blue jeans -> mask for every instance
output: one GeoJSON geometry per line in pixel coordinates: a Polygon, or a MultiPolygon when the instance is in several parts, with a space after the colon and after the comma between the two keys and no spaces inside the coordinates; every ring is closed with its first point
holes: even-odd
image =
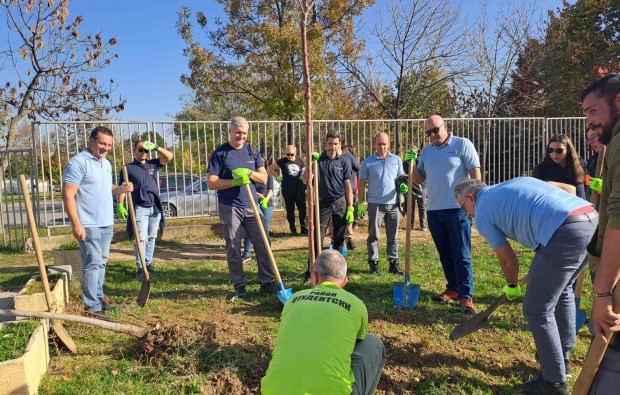
{"type": "MultiPolygon", "coordinates": [[[[273,214],[274,208],[272,207],[268,207],[265,210],[261,209],[265,219],[264,223],[265,227],[265,231],[270,241],[269,231],[270,227],[270,222],[273,214]]],[[[244,241],[244,250],[243,255],[250,255],[252,244],[250,240],[247,232],[245,232],[244,241]]]]}
{"type": "Polygon", "coordinates": [[[85,228],[86,237],[85,241],[79,241],[81,259],[83,263],[81,285],[82,295],[86,310],[95,311],[101,311],[103,298],[103,285],[105,277],[106,265],[108,259],[111,241],[113,234],[113,225],[105,227],[91,227],[85,228]]]}
{"type": "Polygon", "coordinates": [[[472,262],[470,254],[471,252],[471,223],[464,210],[458,209],[448,209],[444,210],[435,210],[427,212],[428,225],[435,244],[438,251],[447,283],[446,289],[457,291],[460,299],[473,295],[473,288],[474,284],[472,262]]]}
{"type": "MultiPolygon", "coordinates": [[[[136,222],[139,232],[139,236],[143,252],[146,265],[152,265],[156,238],[162,213],[154,213],[154,207],[148,207],[136,206],[135,210],[136,218],[136,222]]],[[[138,251],[136,244],[134,243],[135,256],[138,270],[142,268],[138,251]]]]}
{"type": "Polygon", "coordinates": [[[560,225],[545,247],[538,248],[529,268],[527,289],[523,302],[523,312],[534,338],[543,377],[546,381],[558,383],[566,381],[564,358],[574,347],[576,340],[576,325],[573,286],[578,276],[587,267],[587,262],[584,258],[586,254],[586,247],[595,231],[598,221],[597,217],[593,220],[560,225]]]}

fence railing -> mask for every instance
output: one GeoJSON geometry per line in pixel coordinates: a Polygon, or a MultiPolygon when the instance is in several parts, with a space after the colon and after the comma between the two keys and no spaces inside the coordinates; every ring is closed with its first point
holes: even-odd
{"type": "MultiPolygon", "coordinates": [[[[37,179],[31,173],[34,166],[34,156],[31,149],[17,149],[0,151],[0,168],[4,171],[0,171],[0,224],[1,242],[4,249],[13,250],[22,250],[30,233],[22,189],[19,180],[19,175],[24,174],[27,180],[26,184],[30,191],[31,196],[36,196],[38,183],[32,181],[37,179]]],[[[32,204],[36,209],[38,201],[34,198],[32,204]]]]}
{"type": "MultiPolygon", "coordinates": [[[[171,182],[165,182],[160,191],[168,213],[181,217],[217,215],[217,196],[200,183],[206,179],[208,163],[211,153],[222,144],[228,141],[228,121],[146,121],[116,122],[33,122],[32,127],[33,149],[36,153],[34,175],[45,188],[39,188],[39,225],[49,227],[69,225],[60,192],[63,168],[71,157],[85,148],[90,132],[94,126],[102,124],[110,128],[115,136],[113,150],[108,156],[114,171],[114,181],[118,180],[121,166],[132,161],[132,145],[141,138],[151,140],[173,152],[176,158],[160,171],[160,178],[167,180],[177,176],[178,186],[170,188],[171,182]]],[[[519,176],[529,175],[534,166],[542,160],[547,142],[551,135],[561,133],[569,135],[581,156],[585,158],[587,154],[585,118],[457,118],[445,120],[451,132],[471,140],[479,154],[485,183],[494,184],[519,176]]],[[[421,148],[430,142],[424,136],[424,119],[405,119],[401,120],[318,120],[313,122],[313,151],[321,151],[324,147],[324,135],[329,129],[341,133],[343,145],[352,145],[361,160],[374,152],[373,137],[377,132],[387,132],[391,139],[392,151],[396,153],[396,137],[399,136],[401,152],[415,145],[421,148]]],[[[303,158],[306,154],[305,121],[251,121],[247,142],[258,147],[267,165],[284,156],[287,144],[295,145],[303,158]]],[[[282,202],[276,198],[276,209],[282,208],[282,202]]]]}

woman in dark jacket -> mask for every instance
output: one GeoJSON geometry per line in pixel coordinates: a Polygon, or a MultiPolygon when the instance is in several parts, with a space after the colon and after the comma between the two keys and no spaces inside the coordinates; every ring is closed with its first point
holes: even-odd
{"type": "Polygon", "coordinates": [[[537,165],[533,171],[533,177],[537,178],[543,181],[549,182],[571,193],[574,187],[574,193],[581,198],[586,199],[584,184],[584,168],[571,140],[567,135],[555,135],[550,140],[547,146],[547,151],[542,162],[537,165]]]}

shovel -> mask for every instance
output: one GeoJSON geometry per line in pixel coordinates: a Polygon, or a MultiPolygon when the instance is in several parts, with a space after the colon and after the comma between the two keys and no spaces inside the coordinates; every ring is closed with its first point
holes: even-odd
{"type": "MultiPolygon", "coordinates": [[[[506,302],[507,298],[505,294],[501,294],[503,295],[493,304],[484,311],[475,315],[467,320],[456,326],[451,332],[449,336],[450,340],[456,340],[475,332],[484,326],[488,321],[489,316],[498,308],[506,302]]],[[[527,275],[518,283],[522,286],[526,284],[527,280],[527,275]]]]}
{"type": "MultiPolygon", "coordinates": [[[[27,188],[25,176],[20,174],[20,182],[24,198],[24,203],[26,207],[27,216],[34,245],[42,282],[47,305],[50,312],[54,312],[54,302],[51,295],[46,269],[42,254],[37,231],[29,193],[27,188]]],[[[52,319],[51,322],[54,333],[55,333],[66,348],[74,354],[77,350],[77,346],[66,330],[58,320],[52,319]]]]}
{"type": "MultiPolygon", "coordinates": [[[[139,232],[136,221],[135,212],[131,193],[127,193],[128,204],[130,212],[136,245],[138,250],[139,255],[144,276],[137,299],[137,305],[144,306],[147,302],[150,296],[151,280],[147,268],[141,244],[139,232]]],[[[129,182],[128,172],[126,166],[123,166],[123,177],[125,182],[129,182]]]]}
{"type": "Polygon", "coordinates": [[[292,288],[285,289],[270,246],[268,238],[264,229],[260,214],[253,197],[249,184],[245,184],[245,186],[249,201],[250,201],[262,236],[264,244],[267,250],[269,257],[271,263],[275,273],[278,284],[280,289],[277,293],[278,298],[284,305],[288,299],[292,296],[293,292],[292,288]]]}
{"type": "Polygon", "coordinates": [[[318,240],[315,247],[318,255],[322,252],[322,243],[323,241],[321,237],[320,220],[320,207],[319,203],[318,182],[318,161],[314,160],[314,189],[315,197],[314,195],[315,209],[315,224],[314,228],[317,235],[318,235],[316,239],[318,240]]]}
{"type": "Polygon", "coordinates": [[[393,293],[394,305],[398,308],[414,308],[417,304],[420,294],[420,286],[417,284],[410,284],[410,258],[411,236],[411,223],[410,218],[412,210],[412,195],[413,173],[412,166],[415,164],[411,160],[409,170],[408,185],[407,208],[406,233],[406,246],[405,267],[404,282],[395,282],[393,288],[393,293]]]}

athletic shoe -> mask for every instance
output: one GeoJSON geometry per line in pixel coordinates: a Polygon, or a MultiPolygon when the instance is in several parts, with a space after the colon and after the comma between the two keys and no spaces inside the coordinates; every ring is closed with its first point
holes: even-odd
{"type": "Polygon", "coordinates": [[[307,236],[309,232],[308,233],[308,229],[304,227],[304,228],[301,229],[301,234],[307,236]]]}
{"type": "Polygon", "coordinates": [[[399,265],[399,261],[400,260],[396,259],[389,262],[389,273],[401,275],[405,274],[404,273],[401,269],[399,265]]]}
{"type": "Polygon", "coordinates": [[[524,383],[524,389],[526,394],[533,395],[570,395],[570,392],[566,383],[552,383],[547,381],[543,379],[542,374],[541,374],[524,383]]]}
{"type": "Polygon", "coordinates": [[[234,303],[235,302],[239,300],[243,301],[248,299],[248,296],[244,285],[240,287],[235,289],[235,294],[231,299],[230,301],[234,303]]]}
{"type": "Polygon", "coordinates": [[[147,270],[149,273],[150,274],[155,274],[157,271],[154,265],[152,263],[151,265],[147,265],[147,270]]]}
{"type": "Polygon", "coordinates": [[[346,244],[348,250],[353,250],[357,247],[356,246],[354,242],[353,239],[349,239],[346,244]]]}
{"type": "Polygon", "coordinates": [[[378,276],[380,275],[379,271],[378,262],[376,261],[368,261],[369,265],[369,274],[378,276]]]}
{"type": "Polygon", "coordinates": [[[458,300],[458,294],[455,290],[446,289],[444,292],[438,295],[433,296],[432,299],[433,301],[443,303],[447,303],[451,301],[455,301],[458,300]]]}
{"type": "Polygon", "coordinates": [[[104,301],[101,301],[102,309],[102,311],[107,312],[118,312],[119,310],[118,308],[104,301]]]}
{"type": "Polygon", "coordinates": [[[466,297],[458,300],[462,308],[465,315],[473,315],[477,312],[476,311],[473,304],[473,299],[468,296],[466,297]]]}
{"type": "Polygon", "coordinates": [[[251,258],[250,254],[245,254],[245,252],[242,256],[242,262],[246,262],[250,260],[251,260],[251,258]]]}
{"type": "Polygon", "coordinates": [[[144,279],[144,271],[142,269],[138,269],[136,276],[136,279],[139,281],[143,281],[144,279]]]}
{"type": "Polygon", "coordinates": [[[278,286],[273,282],[269,282],[271,283],[261,284],[260,289],[261,292],[268,293],[276,293],[280,290],[278,286]]]}
{"type": "Polygon", "coordinates": [[[426,232],[427,231],[427,227],[422,227],[421,226],[420,231],[426,232]]]}

